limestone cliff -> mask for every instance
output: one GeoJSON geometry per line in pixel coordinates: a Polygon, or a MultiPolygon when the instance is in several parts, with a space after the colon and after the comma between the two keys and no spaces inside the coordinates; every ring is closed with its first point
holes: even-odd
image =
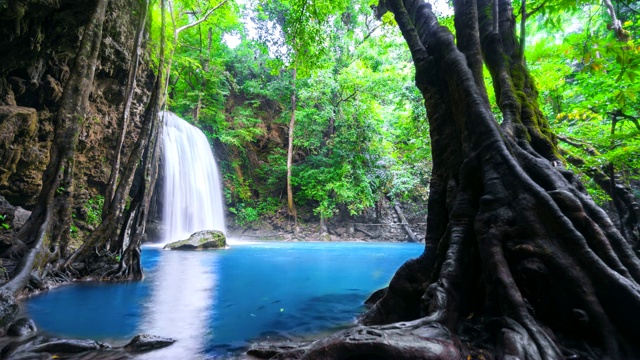
{"type": "MultiPolygon", "coordinates": [[[[42,174],[47,164],[58,104],[85,25],[96,3],[94,0],[17,0],[10,2],[0,2],[0,21],[4,24],[0,29],[0,62],[0,194],[13,204],[29,209],[34,205],[41,187],[42,174]]],[[[75,161],[75,176],[76,188],[74,212],[80,226],[86,219],[86,201],[102,193],[108,179],[122,110],[129,61],[131,57],[137,19],[135,15],[142,5],[137,1],[111,0],[108,6],[100,54],[90,101],[90,108],[81,126],[75,161]]],[[[128,154],[140,126],[140,119],[149,95],[151,73],[143,61],[137,75],[137,88],[133,101],[129,135],[124,146],[124,154],[128,154]]]]}

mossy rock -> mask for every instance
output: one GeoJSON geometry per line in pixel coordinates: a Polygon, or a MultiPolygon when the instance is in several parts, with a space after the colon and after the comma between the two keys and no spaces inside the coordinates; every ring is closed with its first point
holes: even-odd
{"type": "Polygon", "coordinates": [[[220,249],[226,248],[226,237],[221,231],[213,230],[202,230],[204,231],[199,231],[193,234],[187,239],[169,243],[164,246],[164,249],[173,250],[197,250],[220,249]]]}

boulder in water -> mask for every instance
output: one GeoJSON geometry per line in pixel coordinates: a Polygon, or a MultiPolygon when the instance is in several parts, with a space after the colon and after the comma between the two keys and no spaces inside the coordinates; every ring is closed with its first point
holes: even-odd
{"type": "Polygon", "coordinates": [[[174,339],[157,336],[153,335],[143,334],[139,334],[134,337],[128,344],[124,346],[124,350],[125,349],[132,352],[136,352],[147,351],[161,348],[166,347],[174,343],[175,341],[174,339]]]}
{"type": "Polygon", "coordinates": [[[197,250],[218,249],[222,249],[226,248],[226,237],[221,231],[213,230],[202,230],[204,231],[199,231],[193,234],[187,239],[169,243],[163,247],[164,249],[175,250],[197,250]]]}

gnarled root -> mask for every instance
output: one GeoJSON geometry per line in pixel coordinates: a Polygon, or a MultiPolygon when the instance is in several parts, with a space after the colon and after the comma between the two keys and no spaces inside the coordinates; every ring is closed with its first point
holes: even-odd
{"type": "Polygon", "coordinates": [[[455,338],[451,336],[446,328],[435,322],[412,328],[386,328],[361,326],[351,329],[342,331],[308,345],[300,347],[291,348],[274,346],[268,347],[255,346],[247,353],[260,358],[283,359],[304,359],[308,360],[321,359],[357,359],[378,360],[391,359],[440,360],[461,359],[470,354],[469,350],[455,338]]]}

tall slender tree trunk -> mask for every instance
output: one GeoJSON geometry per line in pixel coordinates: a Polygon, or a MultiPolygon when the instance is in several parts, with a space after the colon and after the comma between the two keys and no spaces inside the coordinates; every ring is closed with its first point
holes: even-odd
{"type": "MultiPolygon", "coordinates": [[[[142,179],[134,192],[134,196],[122,226],[116,251],[122,254],[118,267],[115,272],[109,272],[105,275],[112,280],[119,280],[142,279],[144,275],[141,266],[141,244],[144,237],[148,215],[150,211],[151,203],[158,175],[158,167],[161,148],[160,143],[162,128],[162,120],[157,114],[154,120],[153,127],[150,132],[148,145],[143,156],[142,173],[142,179]],[[130,232],[127,238],[126,231],[131,219],[132,220],[130,232]]],[[[152,111],[156,114],[160,111],[160,100],[156,99],[153,103],[152,111]]]]}
{"type": "Polygon", "coordinates": [[[29,250],[23,257],[11,280],[2,286],[0,290],[16,294],[21,291],[26,285],[37,258],[48,260],[40,262],[44,266],[52,256],[59,256],[61,243],[64,244],[68,240],[71,217],[71,201],[73,193],[73,166],[80,122],[84,120],[89,96],[92,88],[96,65],[102,39],[102,32],[108,0],[99,0],[93,13],[86,27],[68,80],[65,86],[57,116],[54,137],[50,151],[50,160],[43,175],[43,185],[37,205],[30,218],[17,235],[20,240],[29,246],[29,250]],[[55,251],[52,255],[49,250],[55,251]]]}
{"type": "Polygon", "coordinates": [[[138,26],[133,45],[132,54],[128,68],[129,74],[127,81],[127,86],[125,92],[125,102],[123,108],[121,119],[121,125],[115,150],[112,164],[110,177],[107,184],[102,212],[104,216],[107,213],[116,188],[120,172],[120,166],[122,149],[127,132],[129,122],[131,105],[133,100],[133,95],[136,85],[136,79],[142,42],[148,10],[149,0],[143,0],[142,7],[138,20],[138,26]]]}
{"type": "MultiPolygon", "coordinates": [[[[202,66],[203,70],[202,80],[200,84],[200,88],[198,91],[198,99],[195,110],[194,117],[195,123],[199,122],[202,107],[203,93],[206,92],[207,82],[206,76],[203,74],[207,74],[210,70],[210,63],[212,40],[212,29],[210,26],[207,31],[207,51],[206,56],[203,56],[202,39],[200,43],[200,62],[202,66]]],[[[202,36],[200,34],[200,39],[202,36]]]]}
{"type": "Polygon", "coordinates": [[[297,70],[294,65],[292,72],[292,84],[291,107],[291,113],[288,134],[287,166],[287,202],[289,214],[294,217],[295,230],[297,230],[297,211],[293,199],[293,194],[291,182],[291,178],[293,155],[293,145],[296,116],[296,88],[297,70]]]}

